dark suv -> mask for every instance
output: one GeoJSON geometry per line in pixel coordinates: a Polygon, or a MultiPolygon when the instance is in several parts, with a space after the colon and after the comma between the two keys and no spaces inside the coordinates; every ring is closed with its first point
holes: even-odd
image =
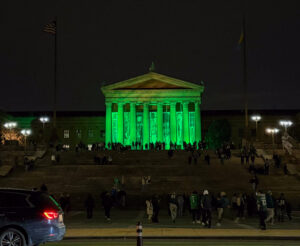
{"type": "Polygon", "coordinates": [[[46,193],[35,191],[16,189],[0,189],[0,246],[8,246],[12,245],[17,246],[36,246],[44,242],[59,241],[63,239],[65,232],[65,226],[63,222],[63,213],[58,203],[50,196],[46,193]]]}

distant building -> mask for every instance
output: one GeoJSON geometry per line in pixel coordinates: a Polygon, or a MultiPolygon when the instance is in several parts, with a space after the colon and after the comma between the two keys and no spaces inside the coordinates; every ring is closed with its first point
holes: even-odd
{"type": "Polygon", "coordinates": [[[106,112],[106,147],[112,143],[119,143],[130,146],[138,141],[144,148],[150,144],[158,142],[166,144],[167,150],[171,143],[175,144],[179,147],[183,147],[183,143],[192,143],[201,141],[201,115],[200,111],[201,97],[205,86],[191,83],[152,72],[146,74],[110,85],[102,87],[102,91],[105,96],[106,112]]]}
{"type": "MultiPolygon", "coordinates": [[[[216,120],[227,120],[231,128],[231,141],[235,143],[236,147],[240,146],[244,133],[244,112],[240,110],[228,110],[206,111],[201,110],[201,97],[204,89],[203,82],[199,85],[152,72],[144,75],[102,87],[102,91],[105,96],[106,112],[78,112],[74,111],[66,112],[57,112],[56,131],[59,143],[68,149],[74,149],[77,144],[82,143],[90,147],[95,143],[115,143],[131,146],[133,142],[139,142],[144,148],[151,143],[165,142],[167,150],[171,142],[182,148],[184,142],[189,143],[197,142],[204,139],[211,123],[216,120]]],[[[271,143],[271,137],[266,134],[265,129],[269,127],[277,127],[281,129],[274,142],[281,143],[281,133],[285,130],[279,127],[279,120],[286,119],[293,121],[295,126],[300,124],[300,115],[299,110],[249,110],[249,117],[253,114],[260,114],[262,118],[258,123],[257,135],[254,122],[249,121],[249,133],[251,141],[258,140],[262,142],[271,143]]],[[[45,138],[50,141],[52,133],[52,121],[43,125],[38,119],[46,113],[36,112],[8,112],[7,120],[18,121],[18,128],[31,128],[33,132],[33,137],[37,139],[45,138]]],[[[51,117],[52,111],[45,114],[51,117]]]]}

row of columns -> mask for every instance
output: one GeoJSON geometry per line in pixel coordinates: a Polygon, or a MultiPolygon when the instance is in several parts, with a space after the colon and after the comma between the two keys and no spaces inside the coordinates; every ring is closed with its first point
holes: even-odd
{"type": "MultiPolygon", "coordinates": [[[[112,102],[106,102],[106,132],[105,136],[106,140],[106,146],[108,143],[112,143],[112,102]]],[[[149,128],[149,103],[144,103],[143,106],[144,107],[143,114],[143,147],[147,144],[149,145],[149,139],[150,135],[149,128]]],[[[176,141],[176,102],[170,102],[170,141],[175,144],[176,141]]],[[[183,102],[183,141],[189,144],[189,117],[188,106],[189,102],[183,102]]],[[[130,103],[130,133],[131,143],[136,141],[136,103],[132,102],[134,103],[130,103]]],[[[124,122],[124,103],[118,103],[118,142],[123,144],[124,136],[123,130],[124,122]]],[[[163,142],[163,103],[157,103],[157,126],[158,130],[157,135],[157,142],[163,142]]],[[[195,101],[195,141],[197,142],[201,140],[201,124],[200,103],[195,101]]]]}

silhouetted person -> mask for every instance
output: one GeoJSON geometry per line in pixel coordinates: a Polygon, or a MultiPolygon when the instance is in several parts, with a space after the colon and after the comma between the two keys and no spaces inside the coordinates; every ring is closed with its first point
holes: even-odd
{"type": "Polygon", "coordinates": [[[91,219],[93,216],[93,211],[95,204],[93,196],[90,194],[89,193],[85,201],[86,212],[87,214],[87,219],[91,219]]]}
{"type": "Polygon", "coordinates": [[[103,197],[103,205],[105,213],[105,219],[106,217],[107,221],[110,221],[111,220],[110,215],[110,211],[112,207],[113,204],[113,200],[111,196],[107,191],[103,197]]]}
{"type": "Polygon", "coordinates": [[[40,188],[40,191],[46,193],[48,192],[48,190],[47,186],[43,183],[40,188]]]}
{"type": "Polygon", "coordinates": [[[207,165],[210,165],[210,155],[207,153],[205,156],[205,160],[207,163],[207,165]]]}
{"type": "Polygon", "coordinates": [[[157,223],[159,222],[158,217],[159,211],[160,209],[159,204],[159,200],[157,195],[156,194],[152,200],[153,209],[153,213],[152,222],[157,223]]]}
{"type": "Polygon", "coordinates": [[[63,211],[65,212],[66,206],[66,198],[62,193],[59,199],[59,203],[63,211]]]}
{"type": "Polygon", "coordinates": [[[257,209],[259,217],[259,225],[262,230],[266,230],[266,225],[265,221],[267,217],[267,203],[265,194],[261,191],[258,191],[257,194],[257,209]]]}

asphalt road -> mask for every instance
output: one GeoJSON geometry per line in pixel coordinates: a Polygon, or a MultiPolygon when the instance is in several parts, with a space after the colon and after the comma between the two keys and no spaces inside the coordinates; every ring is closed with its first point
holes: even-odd
{"type": "MultiPolygon", "coordinates": [[[[167,240],[144,240],[143,245],[144,246],[194,246],[198,245],[205,246],[263,246],[296,246],[300,245],[300,241],[278,240],[274,241],[266,240],[268,241],[256,240],[246,240],[248,241],[240,240],[171,240],[165,239],[167,240]]],[[[58,243],[48,243],[44,246],[136,246],[136,240],[66,240],[58,243]]]]}

